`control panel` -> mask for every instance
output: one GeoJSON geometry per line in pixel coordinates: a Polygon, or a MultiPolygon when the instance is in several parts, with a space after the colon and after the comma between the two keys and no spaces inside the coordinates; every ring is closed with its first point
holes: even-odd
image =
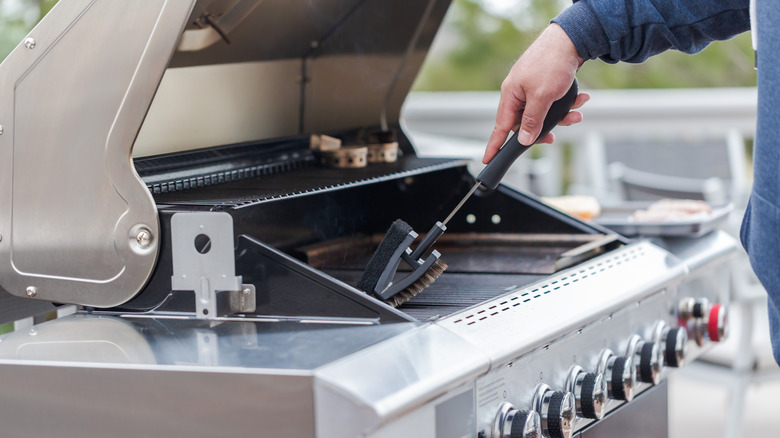
{"type": "Polygon", "coordinates": [[[700,346],[723,340],[727,333],[726,307],[718,303],[711,303],[705,298],[678,298],[675,292],[662,290],[630,306],[624,307],[571,333],[516,358],[500,367],[496,367],[477,381],[477,429],[479,438],[570,438],[624,404],[630,403],[644,391],[662,382],[671,369],[683,366],[688,358],[690,342],[700,346]]]}

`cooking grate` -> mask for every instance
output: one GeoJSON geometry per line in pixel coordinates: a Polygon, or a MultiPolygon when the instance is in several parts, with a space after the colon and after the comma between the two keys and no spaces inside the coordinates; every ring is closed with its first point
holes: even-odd
{"type": "MultiPolygon", "coordinates": [[[[447,316],[534,283],[548,277],[544,275],[512,274],[487,274],[445,273],[431,285],[398,309],[415,318],[421,320],[447,316]]],[[[356,285],[363,272],[352,270],[325,270],[326,273],[349,284],[356,285]]]]}
{"type": "MultiPolygon", "coordinates": [[[[379,164],[357,169],[330,169],[314,166],[297,167],[294,172],[281,172],[264,175],[260,178],[243,178],[215,185],[206,185],[188,190],[154,193],[157,204],[181,205],[218,206],[237,208],[254,205],[262,202],[303,195],[403,178],[433,171],[461,166],[465,163],[463,159],[438,159],[422,158],[411,156],[394,163],[379,164]]],[[[168,185],[178,185],[178,181],[169,181],[168,185]]]]}

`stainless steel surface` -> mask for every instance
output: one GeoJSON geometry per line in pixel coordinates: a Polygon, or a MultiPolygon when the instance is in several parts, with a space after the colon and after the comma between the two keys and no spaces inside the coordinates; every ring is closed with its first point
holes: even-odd
{"type": "Polygon", "coordinates": [[[669,438],[668,384],[664,381],[659,385],[648,389],[630,403],[622,405],[611,414],[582,432],[577,438],[620,438],[631,436],[646,438],[669,438]]]}
{"type": "Polygon", "coordinates": [[[195,0],[122,1],[98,0],[61,0],[21,45],[0,64],[0,120],[5,121],[7,133],[0,141],[0,234],[8,237],[0,243],[0,275],[2,287],[16,296],[26,296],[27,287],[37,287],[36,299],[83,304],[100,307],[117,305],[131,298],[144,285],[156,262],[157,245],[143,248],[135,244],[134,228],[143,227],[159,234],[156,207],[148,190],[137,176],[129,158],[133,143],[195,0]]]}
{"type": "MultiPolygon", "coordinates": [[[[502,352],[486,337],[468,339],[467,329],[453,329],[454,320],[466,316],[466,312],[424,324],[342,325],[221,318],[211,321],[134,316],[110,317],[79,315],[38,325],[35,332],[21,331],[0,337],[0,364],[11,379],[34,378],[37,383],[77,394],[68,397],[87,404],[50,408],[69,419],[84,418],[102,405],[111,406],[112,412],[128,409],[123,419],[114,414],[98,419],[97,426],[142,421],[157,435],[171,434],[171,423],[152,408],[139,412],[130,406],[143,405],[150,390],[175,394],[186,388],[192,396],[178,402],[189,414],[176,417],[191,436],[206,436],[215,417],[192,406],[201,390],[212,394],[238,391],[246,396],[219,399],[227,411],[244,413],[237,403],[252,399],[256,427],[293,436],[390,438],[398,436],[471,437],[480,432],[494,436],[497,416],[506,402],[520,410],[532,409],[533,389],[542,383],[563,391],[572,364],[587,372],[600,372],[598,352],[605,348],[625,352],[631,333],[650,339],[661,320],[673,325],[679,297],[674,291],[679,279],[672,278],[666,286],[649,294],[638,291],[630,302],[592,314],[591,320],[550,338],[536,329],[535,313],[551,315],[563,312],[553,293],[562,293],[563,288],[521,304],[509,319],[528,322],[513,331],[511,337],[529,337],[516,348],[504,331],[495,334],[505,340],[502,352]],[[436,434],[449,423],[459,432],[448,435],[436,434]],[[68,384],[53,386],[63,376],[68,379],[68,384]],[[108,398],[113,394],[123,394],[121,399],[108,398]]],[[[45,396],[34,393],[0,416],[23,436],[39,436],[56,427],[48,421],[20,421],[17,413],[43,402],[45,396]]],[[[578,419],[571,430],[573,436],[612,424],[624,407],[639,403],[657,387],[642,385],[631,402],[608,400],[603,420],[578,419]]],[[[58,424],[58,433],[78,430],[82,436],[98,436],[97,430],[74,421],[58,424]]],[[[590,288],[580,291],[584,300],[612,299],[610,291],[590,288]]],[[[243,433],[249,425],[224,423],[228,430],[243,433]]],[[[512,298],[511,292],[493,302],[512,298]]],[[[610,257],[595,259],[596,266],[610,257]]],[[[22,391],[14,383],[9,388],[22,391]]],[[[625,368],[636,373],[634,365],[625,368]]]]}
{"type": "MultiPolygon", "coordinates": [[[[241,303],[247,303],[243,293],[254,296],[254,285],[248,288],[242,285],[242,277],[236,275],[234,249],[233,219],[228,213],[209,212],[205,213],[177,213],[171,218],[173,275],[171,281],[172,290],[190,291],[194,292],[196,314],[198,318],[210,319],[227,314],[237,313],[242,310],[241,303]],[[230,309],[219,309],[217,296],[218,292],[230,294],[230,309]]],[[[250,305],[243,311],[254,312],[254,299],[250,305]]]]}
{"type": "MultiPolygon", "coordinates": [[[[62,0],[33,32],[34,50],[21,45],[0,67],[0,116],[7,134],[0,137],[0,206],[0,280],[16,295],[101,306],[126,305],[100,315],[90,311],[48,322],[28,320],[0,339],[0,383],[6,391],[0,416],[4,433],[14,436],[129,436],[173,436],[264,435],[325,438],[362,437],[497,438],[526,420],[526,436],[582,437],[622,416],[621,412],[663,391],[668,369],[659,370],[659,385],[636,384],[635,348],[652,343],[660,325],[677,326],[677,305],[686,297],[723,302],[711,275],[735,250],[734,240],[715,232],[698,239],[611,242],[602,253],[551,274],[468,271],[447,273],[409,309],[387,310],[345,282],[291,257],[291,247],[375,230],[401,199],[412,213],[431,200],[413,193],[437,179],[459,187],[447,206],[468,189],[465,167],[450,161],[424,162],[402,138],[406,154],[398,163],[351,175],[311,168],[172,194],[163,191],[200,177],[183,165],[160,184],[161,225],[155,204],[130,162],[131,149],[148,154],[250,141],[287,153],[304,134],[397,127],[398,112],[449,2],[401,0],[197,0],[62,0]],[[584,399],[582,375],[603,376],[609,385],[599,418],[575,418],[576,404],[584,399]],[[134,295],[153,271],[146,293],[161,297],[150,313],[134,295]],[[194,295],[196,315],[174,306],[194,295]],[[250,310],[257,303],[258,314],[223,315],[250,310]],[[227,298],[227,312],[216,304],[227,298]],[[611,372],[621,362],[624,372],[611,372]]],[[[529,235],[567,231],[586,236],[603,231],[548,210],[530,197],[501,188],[493,195],[472,197],[472,211],[454,216],[452,231],[473,231],[486,222],[490,233],[529,232],[508,220],[514,215],[532,219],[529,235]]],[[[691,319],[706,349],[707,320],[702,316],[691,319]]],[[[593,403],[603,401],[603,384],[594,383],[593,403]]],[[[721,317],[712,313],[713,331],[721,317]]],[[[297,164],[295,157],[276,165],[297,164]]]]}
{"type": "Polygon", "coordinates": [[[511,361],[513,352],[523,351],[573,332],[615,311],[637,303],[667,286],[681,281],[687,270],[686,266],[681,260],[649,243],[640,241],[598,257],[567,270],[562,271],[532,286],[514,291],[503,297],[490,301],[449,317],[442,322],[443,326],[476,344],[481,345],[496,363],[511,361]],[[548,313],[537,311],[542,308],[551,310],[557,316],[551,319],[548,313]],[[510,338],[504,333],[513,333],[510,338]]]}
{"type": "Polygon", "coordinates": [[[490,361],[478,346],[470,343],[435,324],[429,324],[317,370],[314,392],[318,410],[317,421],[318,437],[359,436],[367,431],[372,431],[386,423],[389,419],[396,418],[459,385],[466,384],[473,389],[473,381],[489,369],[490,361]]]}
{"type": "MultiPolygon", "coordinates": [[[[234,0],[218,2],[202,2],[197,11],[207,5],[210,10],[201,12],[197,20],[189,20],[198,24],[198,28],[187,29],[183,34],[178,47],[178,51],[196,51],[204,49],[224,39],[264,0],[234,0]],[[207,22],[210,26],[204,26],[203,21],[207,22]]],[[[226,42],[231,41],[227,38],[226,42]]]]}
{"type": "Polygon", "coordinates": [[[307,372],[291,371],[267,373],[235,372],[221,367],[219,371],[181,367],[175,370],[138,367],[63,366],[15,361],[1,364],[3,371],[3,390],[16,395],[13,401],[4,404],[0,415],[4,436],[26,438],[75,436],[87,438],[105,437],[134,438],[140,435],[168,437],[212,438],[216,436],[268,436],[315,437],[314,408],[311,399],[311,377],[307,372]],[[260,392],[263,400],[272,399],[274,403],[260,410],[257,406],[260,392]]]}
{"type": "Polygon", "coordinates": [[[401,108],[450,0],[404,1],[362,0],[332,1],[285,0],[243,1],[198,1],[189,22],[194,24],[206,12],[212,13],[231,38],[231,44],[224,43],[212,28],[191,25],[185,33],[139,136],[134,154],[141,156],[255,140],[366,127],[397,126],[401,108]],[[232,30],[225,21],[236,23],[232,30]]]}
{"type": "MultiPolygon", "coordinates": [[[[659,245],[684,261],[688,267],[690,280],[698,277],[701,273],[707,272],[711,275],[715,274],[711,268],[715,265],[720,265],[726,261],[737,256],[738,252],[735,246],[734,238],[724,231],[717,230],[695,239],[672,237],[652,240],[659,245]]],[[[704,296],[722,303],[728,303],[728,296],[721,293],[719,294],[704,296]]],[[[711,290],[723,289],[727,283],[720,282],[719,280],[712,286],[711,290]]],[[[727,271],[722,269],[716,272],[727,271]]],[[[681,298],[686,296],[681,294],[681,298]]]]}
{"type": "Polygon", "coordinates": [[[75,315],[34,326],[35,330],[22,330],[0,337],[0,364],[4,394],[13,394],[13,399],[4,398],[1,416],[4,435],[22,437],[59,436],[102,437],[110,430],[111,436],[134,437],[139,435],[138,425],[143,425],[143,433],[153,436],[213,437],[218,435],[253,436],[257,433],[297,437],[316,436],[313,393],[314,369],[413,329],[413,324],[392,324],[374,327],[273,321],[200,321],[195,319],[102,317],[87,315],[75,315]],[[41,415],[27,415],[31,410],[41,415]]]}

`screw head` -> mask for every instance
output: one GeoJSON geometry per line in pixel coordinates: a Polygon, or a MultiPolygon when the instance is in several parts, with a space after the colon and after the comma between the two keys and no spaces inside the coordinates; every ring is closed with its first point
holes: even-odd
{"type": "Polygon", "coordinates": [[[4,131],[4,129],[2,125],[0,125],[0,135],[2,135],[4,131]]]}
{"type": "Polygon", "coordinates": [[[26,295],[31,298],[33,298],[38,295],[36,294],[38,293],[37,288],[33,286],[30,286],[26,288],[26,295]]]}
{"type": "Polygon", "coordinates": [[[136,236],[136,240],[138,244],[141,248],[147,248],[151,245],[152,239],[152,235],[151,231],[146,228],[141,228],[136,236]]]}
{"type": "Polygon", "coordinates": [[[30,49],[34,49],[36,46],[36,42],[33,37],[29,37],[24,40],[24,44],[26,48],[30,49]]]}

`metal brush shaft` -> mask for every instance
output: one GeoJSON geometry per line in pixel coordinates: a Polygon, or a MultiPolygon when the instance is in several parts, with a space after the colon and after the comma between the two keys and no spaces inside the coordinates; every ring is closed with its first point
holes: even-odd
{"type": "Polygon", "coordinates": [[[446,225],[459,210],[471,196],[482,184],[479,180],[476,183],[462,199],[451,212],[441,224],[446,225]]]}
{"type": "MultiPolygon", "coordinates": [[[[443,222],[437,222],[426,235],[410,256],[412,260],[418,260],[436,241],[447,229],[446,225],[481,185],[491,190],[495,189],[503,178],[510,167],[519,156],[532,146],[519,144],[517,131],[506,142],[492,160],[480,173],[476,178],[475,184],[455,207],[443,222]]],[[[544,120],[541,133],[534,142],[538,141],[548,133],[568,114],[575,102],[578,92],[578,84],[575,78],[570,88],[563,97],[552,104],[544,120]]]]}
{"type": "Polygon", "coordinates": [[[479,187],[481,183],[477,182],[452,211],[443,222],[436,222],[423,239],[417,246],[411,254],[410,257],[414,260],[418,260],[438,239],[447,229],[446,225],[451,219],[470,197],[479,187]]]}

